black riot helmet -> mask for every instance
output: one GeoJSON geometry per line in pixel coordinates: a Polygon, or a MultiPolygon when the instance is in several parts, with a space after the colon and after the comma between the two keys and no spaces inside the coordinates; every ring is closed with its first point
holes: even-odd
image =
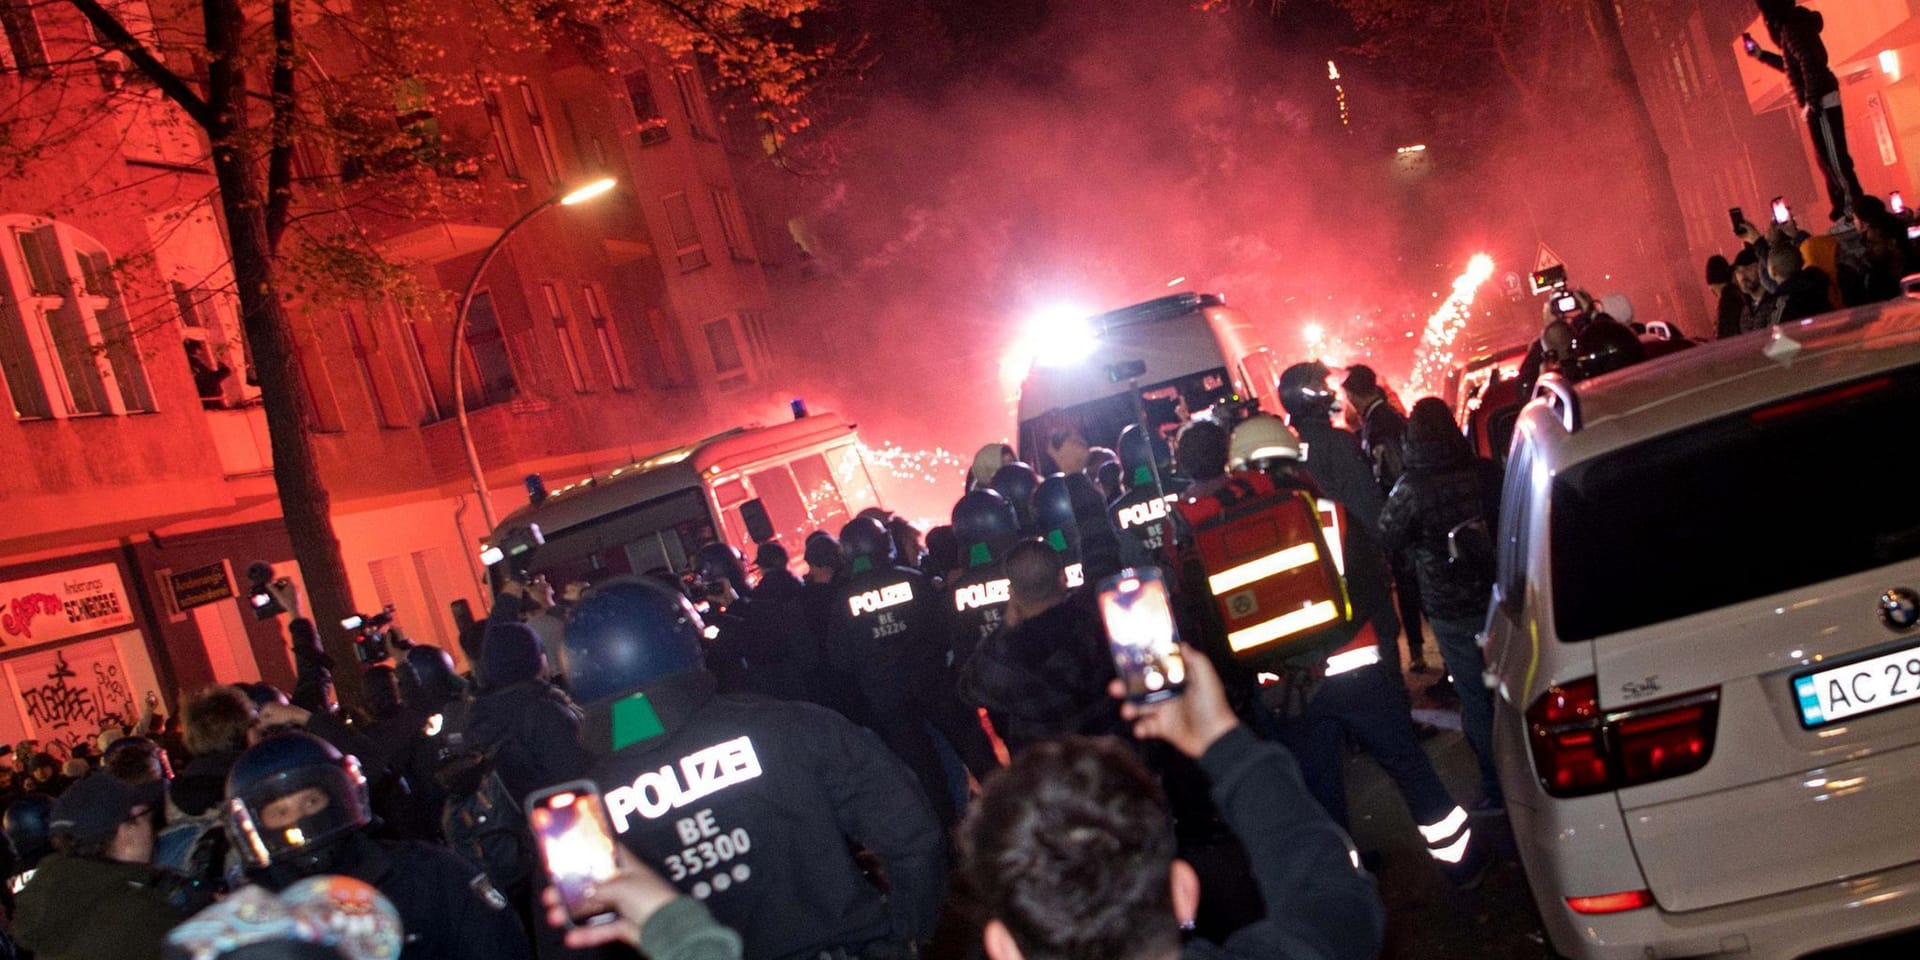
{"type": "Polygon", "coordinates": [[[1122,471],[1121,479],[1124,487],[1129,490],[1140,487],[1150,487],[1154,481],[1154,473],[1156,466],[1164,483],[1172,472],[1171,451],[1164,438],[1157,433],[1150,435],[1142,430],[1138,424],[1130,424],[1122,430],[1119,439],[1119,454],[1122,471]]]}
{"type": "Polygon", "coordinates": [[[565,631],[566,675],[572,698],[588,708],[617,698],[659,678],[704,667],[703,640],[704,624],[683,595],[651,580],[622,578],[606,581],[576,607],[565,631]]]}
{"type": "Polygon", "coordinates": [[[356,758],[344,756],[328,742],[305,732],[291,731],[272,735],[243,752],[229,772],[223,820],[233,846],[249,874],[264,874],[269,886],[279,886],[307,876],[335,872],[333,853],[342,840],[373,822],[367,783],[356,758]],[[264,815],[269,804],[313,788],[327,800],[323,808],[303,813],[290,823],[269,827],[264,815]]]}
{"type": "Polygon", "coordinates": [[[1278,386],[1281,403],[1290,420],[1299,418],[1322,419],[1330,417],[1334,404],[1334,394],[1327,382],[1330,370],[1318,360],[1289,366],[1281,375],[1278,386]]]}
{"type": "Polygon", "coordinates": [[[1612,372],[1640,362],[1646,358],[1644,346],[1630,328],[1611,319],[1598,319],[1589,324],[1573,338],[1571,349],[1571,357],[1563,367],[1574,379],[1581,380],[1612,372]]]}
{"type": "Polygon", "coordinates": [[[12,849],[17,870],[32,869],[51,849],[50,821],[55,798],[43,793],[35,792],[23,795],[8,806],[4,815],[4,835],[12,849]]]}
{"type": "Polygon", "coordinates": [[[1082,474],[1060,474],[1056,473],[1041,483],[1035,494],[1035,515],[1040,527],[1041,536],[1057,551],[1072,559],[1079,558],[1081,522],[1075,511],[1075,480],[1091,488],[1091,482],[1082,474]]]}
{"type": "Polygon", "coordinates": [[[729,581],[736,592],[745,593],[750,587],[746,574],[744,561],[738,550],[728,543],[714,542],[703,546],[696,552],[695,573],[701,584],[716,585],[723,579],[729,581]]]}
{"type": "Polygon", "coordinates": [[[849,560],[852,573],[863,573],[874,569],[890,567],[896,564],[896,544],[889,530],[881,521],[863,516],[849,521],[840,531],[839,541],[849,560]]]}
{"type": "Polygon", "coordinates": [[[957,502],[952,513],[952,529],[959,542],[965,565],[970,568],[1003,559],[1006,551],[1019,536],[1020,527],[1018,518],[1013,508],[1002,496],[990,489],[980,488],[968,493],[957,502]]]}
{"type": "Polygon", "coordinates": [[[1035,492],[1041,481],[1037,472],[1029,465],[1019,460],[1003,465],[993,476],[990,487],[1004,498],[1013,508],[1023,531],[1033,531],[1036,527],[1033,502],[1035,492]]]}

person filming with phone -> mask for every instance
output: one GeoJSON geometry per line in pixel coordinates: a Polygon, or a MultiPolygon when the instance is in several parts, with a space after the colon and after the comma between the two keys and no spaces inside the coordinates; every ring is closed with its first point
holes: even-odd
{"type": "Polygon", "coordinates": [[[1828,63],[1828,52],[1821,37],[1825,21],[1819,12],[1799,7],[1795,0],[1756,0],[1771,41],[1780,48],[1779,54],[1764,50],[1749,33],[1741,37],[1747,56],[1785,74],[1808,128],[1831,203],[1830,219],[1838,223],[1851,214],[1855,201],[1864,195],[1847,146],[1839,82],[1828,63]]]}
{"type": "Polygon", "coordinates": [[[1194,867],[1176,858],[1167,805],[1159,786],[1126,745],[1114,738],[1068,738],[1035,745],[989,781],[959,831],[958,883],[979,927],[988,960],[1160,960],[1237,957],[1363,960],[1377,956],[1382,945],[1385,911],[1350,841],[1309,795],[1289,751],[1260,739],[1239,723],[1205,654],[1182,646],[1183,684],[1151,703],[1119,678],[1109,688],[1137,737],[1162,740],[1201,765],[1211,777],[1214,802],[1247,852],[1265,908],[1265,917],[1217,943],[1183,937],[1196,918],[1202,893],[1194,867]]]}

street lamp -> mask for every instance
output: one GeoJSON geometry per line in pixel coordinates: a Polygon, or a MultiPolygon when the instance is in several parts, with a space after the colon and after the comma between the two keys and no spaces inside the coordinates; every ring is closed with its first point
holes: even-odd
{"type": "Polygon", "coordinates": [[[469,277],[458,303],[450,351],[454,412],[486,530],[490,533],[497,527],[497,520],[491,504],[482,466],[471,433],[464,397],[463,368],[461,352],[466,324],[474,293],[485,272],[505,243],[513,233],[540,213],[555,206],[573,206],[603,195],[617,184],[613,177],[604,177],[570,191],[552,196],[523,213],[506,227],[485,251],[469,277]]]}

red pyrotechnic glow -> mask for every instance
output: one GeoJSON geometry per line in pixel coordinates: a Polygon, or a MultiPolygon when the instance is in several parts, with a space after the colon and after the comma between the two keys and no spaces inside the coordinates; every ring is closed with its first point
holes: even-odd
{"type": "Polygon", "coordinates": [[[1416,361],[1408,382],[1415,396],[1435,394],[1444,382],[1445,374],[1455,361],[1454,342],[1466,325],[1477,289],[1493,276],[1494,263],[1489,255],[1478,254],[1470,259],[1466,272],[1454,280],[1451,293],[1428,319],[1420,345],[1416,352],[1416,361]]]}

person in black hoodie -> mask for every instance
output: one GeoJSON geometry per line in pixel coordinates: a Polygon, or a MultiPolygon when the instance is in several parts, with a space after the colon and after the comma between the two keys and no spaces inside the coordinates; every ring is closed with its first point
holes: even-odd
{"type": "Polygon", "coordinates": [[[1767,271],[1777,284],[1770,323],[1775,325],[1807,318],[1831,311],[1833,307],[1829,296],[1830,282],[1826,273],[1818,267],[1806,266],[1799,249],[1786,245],[1779,245],[1770,250],[1767,260],[1767,271]]]}
{"type": "Polygon", "coordinates": [[[1456,531],[1476,526],[1490,544],[1499,512],[1502,473],[1491,461],[1476,456],[1443,401],[1430,397],[1417,402],[1410,418],[1407,445],[1407,470],[1389,496],[1380,521],[1381,536],[1389,551],[1407,558],[1419,578],[1423,606],[1460,699],[1464,730],[1480,764],[1483,795],[1491,803],[1500,797],[1492,750],[1492,699],[1483,679],[1485,664],[1475,636],[1485,623],[1492,587],[1492,564],[1459,549],[1456,531]]]}
{"type": "Polygon", "coordinates": [[[1756,0],[1771,40],[1780,48],[1780,54],[1761,50],[1750,34],[1743,37],[1748,55],[1785,74],[1808,128],[1832,206],[1831,219],[1839,223],[1864,194],[1847,147],[1839,83],[1829,64],[1828,52],[1821,37],[1825,21],[1819,12],[1799,7],[1794,0],[1756,0]]]}
{"type": "Polygon", "coordinates": [[[580,777],[589,766],[589,757],[577,742],[582,713],[567,694],[548,681],[548,667],[539,635],[523,624],[495,622],[488,624],[479,673],[485,685],[466,716],[464,741],[469,748],[492,755],[499,777],[514,797],[522,798],[536,789],[580,777]]]}

